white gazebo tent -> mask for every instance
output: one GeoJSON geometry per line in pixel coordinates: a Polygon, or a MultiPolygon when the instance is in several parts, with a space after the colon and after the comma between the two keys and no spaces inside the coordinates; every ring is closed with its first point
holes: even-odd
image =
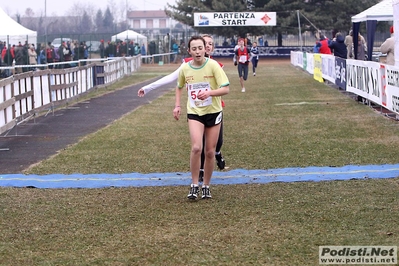
{"type": "Polygon", "coordinates": [[[145,47],[147,47],[147,37],[143,35],[132,30],[127,30],[125,31],[124,31],[112,36],[111,39],[113,41],[120,40],[124,41],[126,40],[133,41],[140,44],[140,47],[144,42],[145,47]]]}
{"type": "Polygon", "coordinates": [[[352,22],[361,22],[369,20],[384,21],[392,21],[393,19],[393,4],[392,0],[382,0],[382,1],[371,7],[354,16],[351,17],[352,22]]]}
{"type": "Polygon", "coordinates": [[[28,43],[32,43],[37,44],[37,32],[24,27],[18,23],[10,17],[0,8],[0,25],[4,25],[0,29],[0,41],[4,41],[8,44],[13,45],[13,44],[18,45],[18,42],[25,43],[26,40],[28,43]]]}
{"type": "MultiPolygon", "coordinates": [[[[382,1],[352,17],[351,19],[353,26],[353,40],[356,44],[358,40],[358,35],[360,24],[360,22],[367,22],[367,47],[373,47],[374,39],[374,35],[377,21],[394,21],[393,8],[393,0],[382,0],[382,1]]],[[[372,60],[372,49],[368,49],[368,60],[372,60]]],[[[354,46],[355,56],[357,53],[357,45],[354,46]]]]}

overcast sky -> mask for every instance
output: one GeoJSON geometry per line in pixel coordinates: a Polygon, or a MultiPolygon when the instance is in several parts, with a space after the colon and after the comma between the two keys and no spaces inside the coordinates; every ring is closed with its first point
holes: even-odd
{"type": "Polygon", "coordinates": [[[114,3],[118,9],[128,6],[131,10],[163,10],[167,3],[174,5],[176,0],[85,0],[81,1],[71,0],[62,1],[58,0],[0,0],[0,7],[9,15],[13,16],[17,13],[24,15],[26,8],[31,8],[36,15],[44,14],[45,8],[46,7],[47,16],[56,15],[61,16],[71,12],[71,10],[74,5],[82,6],[93,6],[96,12],[99,9],[105,10],[108,5],[114,3]]]}

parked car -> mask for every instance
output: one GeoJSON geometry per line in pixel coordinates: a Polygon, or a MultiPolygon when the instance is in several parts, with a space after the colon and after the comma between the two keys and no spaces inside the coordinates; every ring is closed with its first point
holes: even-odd
{"type": "Polygon", "coordinates": [[[62,42],[66,42],[68,41],[72,42],[72,39],[68,38],[56,38],[52,41],[52,45],[56,48],[59,48],[62,42]]]}

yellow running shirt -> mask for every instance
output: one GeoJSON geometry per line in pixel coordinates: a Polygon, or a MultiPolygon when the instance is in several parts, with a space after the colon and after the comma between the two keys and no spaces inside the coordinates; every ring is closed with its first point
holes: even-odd
{"type": "Polygon", "coordinates": [[[201,116],[207,114],[217,113],[222,111],[221,96],[217,96],[209,97],[205,100],[200,100],[196,97],[201,90],[215,90],[221,87],[227,86],[229,85],[229,81],[225,73],[219,63],[212,59],[206,58],[205,63],[199,67],[191,66],[192,61],[182,65],[179,75],[177,85],[179,89],[186,88],[188,93],[187,110],[187,114],[195,114],[201,116]]]}

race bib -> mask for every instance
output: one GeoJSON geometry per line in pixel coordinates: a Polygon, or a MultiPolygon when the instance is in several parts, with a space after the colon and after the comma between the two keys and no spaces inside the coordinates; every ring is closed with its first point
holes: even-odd
{"type": "Polygon", "coordinates": [[[246,63],[247,61],[247,56],[245,55],[241,55],[239,58],[239,62],[242,63],[246,63]]]}
{"type": "Polygon", "coordinates": [[[211,90],[210,85],[208,82],[201,82],[199,83],[187,84],[188,97],[190,104],[191,108],[195,108],[208,106],[212,104],[212,97],[208,97],[207,99],[203,100],[198,99],[198,94],[200,93],[198,92],[211,90]]]}

